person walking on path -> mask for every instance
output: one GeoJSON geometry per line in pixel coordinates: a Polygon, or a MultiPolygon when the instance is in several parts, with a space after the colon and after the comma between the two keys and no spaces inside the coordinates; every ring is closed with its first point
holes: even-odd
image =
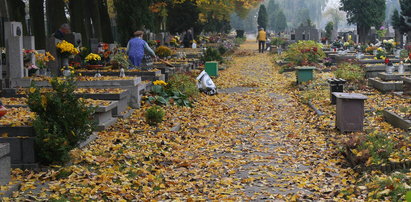
{"type": "Polygon", "coordinates": [[[261,28],[259,32],[258,31],[257,40],[259,44],[259,53],[264,53],[265,48],[265,44],[267,40],[267,34],[264,30],[264,28],[261,28]]]}
{"type": "Polygon", "coordinates": [[[128,43],[127,48],[127,53],[129,57],[129,59],[134,66],[139,67],[142,65],[143,59],[145,55],[145,51],[147,51],[152,57],[157,58],[156,54],[155,53],[149,46],[147,42],[142,39],[143,37],[144,32],[142,31],[136,31],[134,34],[135,37],[131,39],[128,43]]]}

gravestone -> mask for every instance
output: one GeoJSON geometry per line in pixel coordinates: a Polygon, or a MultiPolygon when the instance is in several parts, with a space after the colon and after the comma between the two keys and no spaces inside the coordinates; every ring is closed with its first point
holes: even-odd
{"type": "Polygon", "coordinates": [[[370,40],[368,41],[375,42],[377,38],[377,29],[375,27],[371,27],[370,33],[368,39],[370,40]]]}
{"type": "Polygon", "coordinates": [[[5,22],[5,30],[6,46],[7,52],[6,56],[7,60],[6,71],[6,87],[10,87],[10,79],[21,79],[24,75],[23,52],[22,53],[23,45],[23,33],[22,24],[19,22],[5,22]]]}
{"type": "Polygon", "coordinates": [[[73,33],[67,34],[64,35],[64,40],[68,42],[73,44],[76,47],[78,47],[82,45],[82,40],[81,33],[71,32],[73,33]]]}
{"type": "Polygon", "coordinates": [[[82,36],[81,33],[72,32],[74,33],[72,33],[74,37],[74,44],[76,47],[80,47],[83,46],[82,40],[82,36]]]}
{"type": "Polygon", "coordinates": [[[301,26],[295,30],[295,40],[307,40],[320,41],[321,34],[320,30],[316,29],[315,26],[314,26],[305,25],[301,26]]]}
{"type": "MultiPolygon", "coordinates": [[[[24,36],[23,39],[23,48],[26,50],[35,50],[35,37],[33,36],[24,36]]],[[[36,59],[34,55],[35,54],[32,54],[30,59],[30,63],[34,65],[36,64],[36,59]]],[[[28,72],[26,68],[25,71],[25,76],[28,76],[28,72]]]]}
{"type": "Polygon", "coordinates": [[[154,40],[159,41],[160,41],[160,44],[163,45],[163,39],[162,41],[163,37],[161,33],[157,33],[159,34],[155,34],[155,36],[154,40]]]}
{"type": "Polygon", "coordinates": [[[46,43],[46,51],[53,55],[55,58],[55,60],[48,63],[48,68],[51,72],[52,76],[57,76],[60,74],[60,70],[62,66],[61,61],[61,57],[60,59],[59,53],[55,45],[61,41],[52,36],[53,37],[48,38],[47,42],[46,43]]]}
{"type": "Polygon", "coordinates": [[[98,52],[98,48],[99,42],[97,38],[90,38],[90,45],[91,51],[92,53],[96,53],[98,52]]]}
{"type": "Polygon", "coordinates": [[[293,41],[297,40],[296,39],[296,37],[295,33],[293,34],[291,34],[290,40],[293,41]]]}
{"type": "Polygon", "coordinates": [[[116,48],[117,49],[118,48],[118,44],[114,43],[110,44],[109,45],[109,51],[114,52],[116,48]]]}

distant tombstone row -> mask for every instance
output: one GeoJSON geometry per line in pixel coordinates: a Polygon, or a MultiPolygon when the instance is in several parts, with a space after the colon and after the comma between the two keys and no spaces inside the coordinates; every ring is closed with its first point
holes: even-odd
{"type": "Polygon", "coordinates": [[[307,25],[303,25],[296,29],[294,34],[291,34],[291,40],[297,40],[295,41],[304,40],[302,41],[307,40],[320,41],[321,33],[319,29],[317,29],[313,26],[307,25]]]}

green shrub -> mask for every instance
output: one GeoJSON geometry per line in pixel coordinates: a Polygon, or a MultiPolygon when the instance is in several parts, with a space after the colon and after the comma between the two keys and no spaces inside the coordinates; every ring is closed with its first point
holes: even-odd
{"type": "Polygon", "coordinates": [[[145,116],[146,120],[147,123],[152,126],[156,126],[163,121],[165,114],[164,110],[159,106],[155,105],[155,106],[150,107],[146,112],[145,116]]]}
{"type": "Polygon", "coordinates": [[[78,146],[79,143],[85,140],[92,134],[95,124],[93,118],[94,108],[89,107],[78,98],[74,93],[76,86],[73,77],[66,80],[60,80],[55,78],[50,81],[52,86],[53,91],[45,94],[40,94],[40,89],[33,84],[29,91],[28,98],[28,105],[31,111],[35,112],[37,116],[33,124],[36,134],[36,153],[40,162],[45,164],[58,163],[62,163],[69,160],[69,151],[78,146]]]}
{"type": "Polygon", "coordinates": [[[174,74],[169,80],[168,84],[168,88],[172,89],[173,90],[177,90],[191,98],[193,98],[199,95],[199,91],[197,86],[196,84],[196,80],[188,75],[184,74],[174,74]]]}
{"type": "Polygon", "coordinates": [[[390,155],[394,152],[395,147],[395,143],[385,135],[381,134],[370,134],[365,137],[365,141],[364,141],[357,147],[358,151],[365,151],[366,155],[368,155],[371,159],[370,163],[378,165],[389,162],[390,155]]]}
{"type": "Polygon", "coordinates": [[[205,52],[203,57],[202,58],[203,61],[205,62],[210,61],[214,61],[223,62],[223,59],[218,49],[214,48],[208,48],[205,52]]]}
{"type": "Polygon", "coordinates": [[[292,64],[296,66],[302,66],[315,65],[319,63],[325,58],[325,54],[323,50],[322,49],[322,44],[317,43],[313,41],[300,41],[298,42],[293,44],[289,46],[289,48],[285,53],[285,61],[289,61],[292,64]]]}
{"type": "Polygon", "coordinates": [[[411,192],[409,187],[411,182],[410,178],[404,174],[399,172],[395,172],[389,176],[385,176],[377,177],[373,178],[371,182],[367,184],[367,188],[369,188],[370,193],[369,197],[375,199],[379,199],[382,201],[386,201],[387,197],[392,201],[408,201],[407,196],[411,199],[411,192]]]}
{"type": "Polygon", "coordinates": [[[278,37],[274,37],[273,39],[272,37],[270,44],[274,46],[282,46],[286,44],[287,43],[286,39],[285,39],[278,37]]]}
{"type": "Polygon", "coordinates": [[[220,54],[221,55],[225,55],[223,54],[227,53],[228,49],[226,48],[222,45],[220,46],[219,46],[218,50],[220,54]]]}
{"type": "Polygon", "coordinates": [[[244,43],[245,43],[246,39],[246,37],[241,37],[243,38],[236,38],[234,42],[236,45],[240,45],[244,43]]]}
{"type": "Polygon", "coordinates": [[[341,78],[346,80],[350,82],[358,82],[363,81],[365,77],[365,73],[362,67],[359,65],[348,63],[343,63],[339,65],[337,71],[334,73],[337,78],[341,78]]]}
{"type": "Polygon", "coordinates": [[[151,91],[151,96],[148,97],[148,101],[152,104],[163,105],[175,104],[182,107],[184,106],[187,107],[193,107],[189,98],[186,94],[182,93],[179,89],[170,87],[169,84],[164,85],[166,86],[160,85],[154,85],[151,91]]]}

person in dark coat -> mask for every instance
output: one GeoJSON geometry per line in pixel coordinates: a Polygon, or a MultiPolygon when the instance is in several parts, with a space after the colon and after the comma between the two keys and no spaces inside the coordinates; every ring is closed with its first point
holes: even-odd
{"type": "Polygon", "coordinates": [[[62,24],[58,30],[54,33],[53,33],[52,37],[53,35],[56,39],[63,40],[64,40],[64,35],[72,33],[71,32],[71,28],[69,24],[65,23],[66,24],[62,24]]]}
{"type": "Polygon", "coordinates": [[[191,48],[192,43],[194,39],[193,34],[191,30],[188,30],[186,34],[184,36],[183,40],[184,48],[191,48]]]}

